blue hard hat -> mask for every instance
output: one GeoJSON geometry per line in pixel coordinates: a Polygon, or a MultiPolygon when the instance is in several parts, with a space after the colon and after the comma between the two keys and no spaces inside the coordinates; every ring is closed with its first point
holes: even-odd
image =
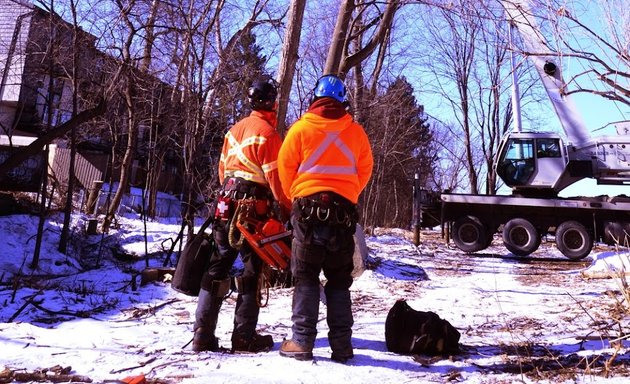
{"type": "Polygon", "coordinates": [[[347,93],[345,85],[341,79],[334,75],[323,75],[317,82],[313,92],[316,98],[327,97],[331,97],[342,103],[346,101],[346,95],[347,93]]]}

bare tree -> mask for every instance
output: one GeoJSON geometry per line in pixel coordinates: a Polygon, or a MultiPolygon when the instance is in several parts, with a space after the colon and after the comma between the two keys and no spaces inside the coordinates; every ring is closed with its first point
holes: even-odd
{"type": "Polygon", "coordinates": [[[235,8],[238,4],[220,0],[204,2],[182,1],[170,2],[159,15],[166,20],[160,21],[170,27],[160,46],[161,52],[168,52],[169,61],[165,63],[165,71],[174,82],[171,94],[171,101],[181,104],[179,115],[173,117],[180,129],[171,146],[178,149],[183,171],[182,184],[183,188],[182,195],[184,205],[182,231],[186,227],[192,233],[195,213],[210,195],[211,190],[217,187],[217,163],[225,130],[244,109],[238,105],[252,76],[257,76],[248,68],[240,67],[235,63],[243,57],[242,48],[255,38],[254,30],[265,25],[277,25],[281,19],[272,17],[267,11],[268,1],[257,1],[246,8],[235,8]],[[234,17],[237,10],[242,17],[234,17]]]}
{"type": "Polygon", "coordinates": [[[163,42],[168,32],[178,29],[175,25],[171,26],[166,23],[170,21],[161,11],[171,10],[175,5],[157,0],[135,0],[127,2],[112,0],[112,3],[103,4],[102,8],[110,22],[103,25],[102,35],[107,37],[110,47],[116,47],[112,52],[116,75],[111,77],[111,91],[107,96],[114,100],[113,105],[125,114],[125,120],[111,125],[113,145],[112,162],[119,160],[115,165],[120,169],[119,183],[102,224],[103,231],[107,231],[131,183],[139,184],[138,179],[144,184],[142,208],[144,214],[155,215],[155,207],[160,171],[173,135],[172,129],[165,126],[164,122],[174,123],[170,115],[175,109],[174,105],[182,100],[167,97],[178,92],[174,89],[169,93],[168,87],[158,78],[160,68],[153,63],[160,57],[153,54],[157,46],[160,50],[166,47],[163,42]],[[118,142],[124,146],[120,155],[115,154],[119,149],[118,142]],[[138,175],[133,176],[137,170],[138,175]]]}
{"type": "MultiPolygon", "coordinates": [[[[75,180],[76,142],[76,127],[71,129],[70,134],[70,149],[71,149],[68,173],[68,182],[66,198],[66,204],[64,212],[64,219],[58,248],[60,252],[66,254],[70,231],[70,222],[73,205],[73,193],[75,185],[75,180]]],[[[76,5],[74,0],[70,0],[70,4],[72,15],[72,64],[70,76],[72,87],[72,109],[71,116],[75,117],[78,111],[78,79],[79,55],[80,51],[79,46],[79,28],[77,20],[76,5]]]]}
{"type": "Polygon", "coordinates": [[[375,96],[376,102],[372,108],[366,112],[365,128],[370,138],[374,160],[374,168],[372,178],[364,193],[361,216],[365,226],[384,226],[407,227],[411,222],[412,190],[410,186],[415,175],[419,176],[421,184],[425,185],[432,176],[435,159],[435,152],[432,147],[432,135],[423,106],[418,104],[413,94],[413,86],[404,78],[397,78],[388,87],[386,91],[375,96]]]}
{"type": "MultiPolygon", "coordinates": [[[[400,5],[400,1],[396,0],[386,1],[384,10],[371,20],[363,23],[360,28],[353,28],[352,24],[353,20],[353,13],[358,10],[359,13],[364,12],[372,6],[378,6],[377,2],[360,2],[359,4],[354,0],[343,0],[340,5],[335,27],[324,70],[325,74],[337,74],[343,77],[347,74],[350,69],[358,65],[372,54],[375,49],[384,41],[393,22],[394,16],[400,5]],[[366,44],[357,49],[352,53],[350,53],[350,46],[352,41],[358,37],[372,30],[375,29],[371,39],[367,40],[366,44]]],[[[363,22],[363,18],[356,19],[363,22]]]]}
{"type": "Polygon", "coordinates": [[[434,49],[437,53],[434,64],[435,84],[442,88],[440,95],[446,99],[458,113],[456,115],[459,124],[462,144],[466,154],[464,159],[468,172],[470,193],[478,193],[478,159],[475,155],[474,146],[474,131],[472,118],[471,93],[470,95],[473,68],[477,43],[476,39],[481,27],[477,18],[473,16],[471,8],[459,1],[459,7],[462,11],[457,15],[447,11],[439,10],[440,18],[426,17],[425,21],[429,27],[427,28],[433,35],[435,44],[434,49]],[[454,93],[446,87],[455,86],[454,93]]]}
{"type": "Polygon", "coordinates": [[[457,130],[455,126],[450,126],[432,117],[433,150],[435,160],[433,172],[430,174],[425,187],[438,191],[454,191],[466,184],[466,173],[464,167],[465,161],[463,161],[465,154],[462,147],[454,145],[457,130]]]}
{"type": "Polygon", "coordinates": [[[444,100],[446,105],[450,105],[455,124],[441,124],[444,129],[455,129],[450,133],[449,158],[461,159],[467,178],[467,186],[471,193],[480,193],[482,187],[487,194],[495,194],[498,188],[496,176],[493,172],[495,157],[501,136],[507,131],[511,118],[511,101],[509,95],[511,84],[506,35],[507,23],[495,23],[498,7],[490,7],[484,2],[475,0],[460,0],[447,7],[431,7],[422,13],[422,24],[425,28],[419,32],[419,38],[428,42],[434,54],[422,61],[426,69],[424,76],[430,79],[427,90],[444,100]],[[455,147],[461,148],[463,156],[452,155],[460,152],[455,147]]]}
{"type": "Polygon", "coordinates": [[[119,185],[109,206],[102,224],[102,228],[103,232],[107,232],[117,211],[123,196],[126,192],[130,180],[133,161],[136,148],[138,127],[137,126],[137,118],[135,113],[136,103],[135,99],[136,93],[134,73],[135,65],[135,60],[132,54],[132,48],[134,40],[140,28],[134,25],[131,18],[136,4],[135,0],[123,4],[121,0],[116,0],[115,3],[119,16],[126,28],[126,34],[122,43],[121,50],[122,88],[121,92],[125,103],[127,118],[126,126],[127,130],[127,141],[126,146],[121,164],[121,168],[119,185]]]}
{"type": "Polygon", "coordinates": [[[295,68],[298,58],[298,52],[300,44],[301,32],[306,0],[292,0],[289,10],[288,17],[288,23],[285,35],[282,53],[279,66],[277,80],[280,85],[279,89],[278,124],[277,129],[280,134],[284,136],[286,118],[290,92],[292,87],[295,68]]]}

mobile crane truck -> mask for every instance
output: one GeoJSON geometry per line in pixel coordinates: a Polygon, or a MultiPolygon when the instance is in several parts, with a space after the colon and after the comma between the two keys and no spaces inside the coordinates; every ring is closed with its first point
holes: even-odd
{"type": "MultiPolygon", "coordinates": [[[[513,97],[516,129],[503,137],[500,143],[494,171],[512,191],[512,195],[481,195],[443,192],[439,193],[421,189],[414,191],[418,213],[416,219],[419,227],[434,227],[440,225],[447,238],[451,238],[457,247],[468,254],[489,247],[495,233],[501,229],[503,242],[508,251],[518,256],[526,256],[536,251],[541,242],[541,237],[550,234],[554,235],[557,247],[563,255],[572,260],[582,259],[590,253],[595,241],[625,245],[630,237],[630,197],[622,196],[577,197],[559,198],[558,193],[570,185],[585,178],[594,178],[598,184],[619,185],[630,183],[630,134],[618,131],[616,136],[591,137],[569,97],[563,91],[565,87],[560,68],[556,63],[557,55],[544,55],[529,56],[538,72],[567,138],[566,144],[558,133],[546,132],[523,132],[520,127],[520,108],[517,94],[513,97]]],[[[506,0],[501,2],[512,24],[520,33],[526,52],[549,52],[527,7],[525,0],[506,0]]],[[[516,78],[514,86],[518,90],[516,78]]]]}

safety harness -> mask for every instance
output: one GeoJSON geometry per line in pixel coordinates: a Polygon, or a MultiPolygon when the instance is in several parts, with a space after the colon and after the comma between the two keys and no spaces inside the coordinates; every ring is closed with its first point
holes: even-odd
{"type": "Polygon", "coordinates": [[[341,196],[333,192],[320,192],[315,194],[298,198],[295,203],[299,208],[300,214],[297,219],[301,222],[310,223],[322,223],[330,225],[340,225],[350,227],[358,221],[358,212],[355,204],[341,196]]]}
{"type": "Polygon", "coordinates": [[[218,201],[215,213],[215,218],[227,222],[229,245],[235,249],[241,249],[245,240],[264,263],[258,284],[258,303],[262,308],[267,304],[270,285],[267,278],[269,268],[281,271],[287,270],[289,266],[291,253],[290,246],[291,231],[285,229],[284,225],[277,219],[272,204],[273,198],[270,190],[265,186],[239,178],[229,178],[225,182],[218,196],[218,201]],[[263,302],[260,292],[262,288],[267,288],[267,301],[263,302]]]}

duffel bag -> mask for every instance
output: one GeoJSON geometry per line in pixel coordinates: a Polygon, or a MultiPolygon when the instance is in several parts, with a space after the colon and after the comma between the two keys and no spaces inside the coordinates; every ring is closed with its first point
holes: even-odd
{"type": "Polygon", "coordinates": [[[198,296],[203,275],[205,273],[207,265],[214,248],[214,241],[213,237],[204,231],[212,221],[213,218],[209,218],[204,223],[197,234],[193,235],[187,242],[179,257],[171,284],[172,288],[179,292],[183,293],[190,296],[198,296]]]}

